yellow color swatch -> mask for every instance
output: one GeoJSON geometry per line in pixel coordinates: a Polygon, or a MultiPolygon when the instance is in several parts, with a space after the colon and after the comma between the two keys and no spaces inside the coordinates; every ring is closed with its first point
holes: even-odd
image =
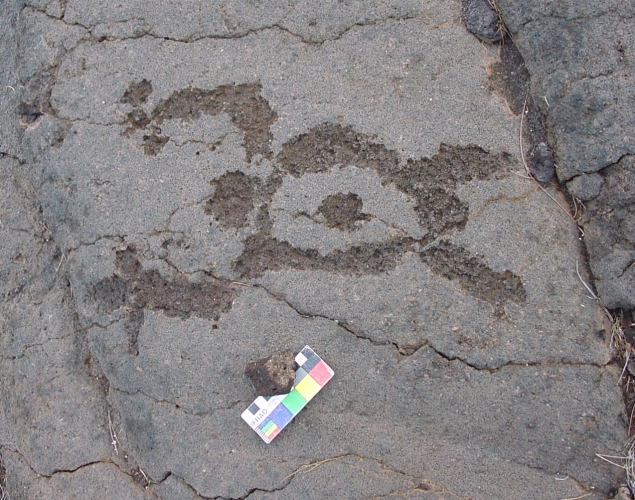
{"type": "Polygon", "coordinates": [[[308,401],[311,399],[320,391],[321,387],[310,375],[306,375],[294,388],[308,401]]]}

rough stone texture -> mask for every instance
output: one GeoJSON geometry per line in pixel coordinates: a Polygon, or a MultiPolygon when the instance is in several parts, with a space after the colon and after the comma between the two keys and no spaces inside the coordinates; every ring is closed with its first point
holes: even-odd
{"type": "MultiPolygon", "coordinates": [[[[406,358],[391,346],[375,346],[348,333],[329,320],[304,318],[263,290],[249,288],[215,331],[216,337],[203,334],[204,323],[187,327],[191,333],[185,336],[179,319],[153,314],[140,343],[146,356],[130,368],[128,381],[112,376],[114,367],[107,370],[112,383],[109,400],[124,416],[118,435],[124,449],[143,460],[138,465],[153,478],[162,478],[169,470],[205,496],[237,497],[254,488],[269,490],[283,487],[288,475],[305,463],[351,454],[381,461],[387,468],[479,499],[464,476],[479,460],[473,456],[477,449],[499,465],[489,469],[494,489],[488,488],[488,495],[500,496],[514,486],[515,476],[504,482],[499,475],[510,467],[505,461],[523,465],[520,472],[533,490],[553,475],[538,471],[541,467],[565,473],[605,474],[610,470],[584,460],[595,446],[608,446],[609,442],[596,442],[608,426],[621,426],[621,407],[607,414],[606,394],[614,393],[614,369],[565,366],[509,366],[493,372],[476,370],[462,363],[445,359],[426,346],[406,358]],[[292,345],[297,349],[309,342],[334,364],[336,378],[287,430],[266,448],[238,416],[254,394],[237,361],[279,345],[292,345]],[[203,412],[189,401],[158,394],[153,379],[181,373],[194,381],[202,371],[220,399],[203,412]],[[564,441],[546,440],[541,436],[559,426],[559,420],[573,426],[564,441]],[[576,391],[563,391],[559,380],[576,380],[576,391]],[[243,465],[255,458],[269,464],[257,469],[243,465]],[[225,343],[225,350],[214,349],[218,337],[235,340],[225,343]],[[245,344],[243,334],[248,331],[259,345],[245,344]],[[437,407],[451,413],[452,418],[438,418],[437,407]],[[550,404],[559,407],[558,414],[544,411],[550,404]],[[490,416],[499,414],[502,419],[489,423],[490,416]],[[161,360],[161,373],[151,371],[161,360]],[[389,425],[381,416],[391,414],[389,425]],[[444,445],[434,445],[440,435],[444,445]],[[449,465],[459,458],[462,464],[449,465]],[[225,380],[232,380],[230,391],[225,380]]],[[[126,355],[124,348],[118,353],[100,352],[101,359],[120,359],[126,355]]],[[[298,474],[292,482],[311,481],[311,474],[298,474]]],[[[117,331],[111,327],[102,337],[109,338],[117,331]]],[[[402,489],[407,489],[413,480],[405,477],[402,489]]],[[[560,486],[562,494],[571,486],[560,486]]]]}
{"type": "Polygon", "coordinates": [[[606,306],[610,308],[635,309],[635,157],[627,156],[618,163],[603,170],[603,182],[597,196],[587,204],[587,209],[584,215],[585,239],[589,253],[591,267],[597,288],[606,306]]]}
{"type": "MultiPolygon", "coordinates": [[[[8,4],[1,18],[9,36],[1,42],[3,54],[17,52],[2,71],[19,81],[17,96],[1,102],[8,147],[0,162],[0,343],[0,444],[11,498],[183,498],[308,497],[506,498],[512,490],[516,498],[602,498],[624,479],[621,470],[596,459],[594,453],[619,454],[626,437],[627,421],[609,348],[609,324],[578,279],[575,263],[584,258],[576,227],[534,183],[512,173],[520,170],[518,90],[510,75],[524,64],[517,51],[482,44],[464,28],[459,1],[296,3],[294,7],[278,2],[170,3],[149,11],[143,1],[119,4],[33,0],[28,5],[8,4]],[[243,372],[246,363],[281,350],[295,352],[308,343],[334,368],[336,376],[272,444],[264,445],[239,417],[253,399],[253,388],[243,372]]],[[[631,174],[627,158],[603,172],[597,206],[631,174]]],[[[543,131],[528,113],[532,145],[543,131]]],[[[563,205],[566,198],[553,186],[545,189],[563,205]]],[[[620,202],[630,207],[626,188],[620,202]]]]}
{"type": "Polygon", "coordinates": [[[547,116],[557,144],[558,158],[558,175],[563,182],[581,173],[596,172],[617,161],[625,154],[634,154],[631,126],[634,119],[632,87],[632,51],[635,46],[635,33],[632,18],[635,13],[635,6],[630,2],[611,1],[598,3],[570,1],[560,2],[541,0],[520,3],[503,0],[499,3],[505,21],[524,56],[532,75],[534,96],[547,96],[549,108],[544,100],[540,104],[547,116]]]}
{"type": "Polygon", "coordinates": [[[57,471],[49,477],[43,476],[34,472],[24,458],[15,452],[7,451],[4,456],[8,469],[12,472],[7,477],[7,483],[9,498],[15,500],[41,500],[55,498],[65,498],[70,500],[91,499],[117,500],[123,498],[134,500],[149,500],[157,497],[146,490],[131,477],[121,472],[116,465],[106,462],[87,464],[73,471],[57,471]]]}
{"type": "Polygon", "coordinates": [[[543,117],[530,91],[530,75],[522,55],[519,51],[511,37],[505,32],[505,36],[500,41],[499,46],[500,60],[491,64],[489,68],[489,82],[492,90],[501,95],[506,101],[513,113],[519,116],[522,125],[521,130],[523,152],[527,174],[542,183],[550,182],[554,174],[555,168],[552,149],[546,144],[549,140],[543,117]]]}
{"type": "Polygon", "coordinates": [[[275,498],[290,499],[297,498],[318,499],[341,495],[346,498],[355,499],[362,499],[374,497],[385,498],[410,498],[444,500],[449,500],[456,497],[455,493],[429,481],[421,481],[421,479],[399,471],[393,470],[374,459],[352,454],[343,454],[323,463],[318,462],[315,466],[310,466],[297,472],[308,476],[295,479],[281,491],[266,492],[258,491],[253,493],[253,498],[262,499],[275,498]],[[380,483],[380,489],[376,488],[375,483],[380,483]]]}
{"type": "Polygon", "coordinates": [[[567,183],[567,188],[570,194],[583,202],[591,200],[597,197],[604,182],[604,177],[596,173],[591,174],[582,174],[574,178],[567,183]]]}
{"type": "Polygon", "coordinates": [[[268,357],[255,362],[249,363],[245,369],[245,374],[251,381],[255,389],[258,396],[269,396],[285,394],[289,393],[292,389],[295,377],[295,363],[293,353],[287,352],[276,353],[268,357]]]}
{"type": "MultiPolygon", "coordinates": [[[[629,156],[635,154],[635,95],[632,90],[635,85],[635,51],[635,3],[614,1],[594,2],[534,0],[525,2],[498,1],[505,22],[524,58],[531,75],[533,98],[545,115],[556,158],[557,174],[560,181],[566,181],[571,193],[585,202],[597,197],[604,180],[629,162],[629,156]]],[[[602,303],[609,308],[620,307],[632,308],[635,303],[632,258],[628,256],[632,245],[628,233],[608,228],[606,217],[613,212],[617,212],[619,221],[609,223],[625,226],[632,225],[635,218],[635,207],[631,201],[625,204],[619,192],[625,188],[617,187],[614,194],[607,188],[601,188],[604,194],[584,216],[582,226],[588,236],[585,241],[589,249],[590,265],[602,303]],[[612,262],[607,269],[607,260],[612,262]]]]}
{"type": "Polygon", "coordinates": [[[464,16],[467,29],[482,40],[490,43],[500,41],[503,37],[504,31],[504,27],[492,5],[488,0],[464,0],[463,3],[464,16]]]}
{"type": "Polygon", "coordinates": [[[0,46],[0,57],[3,62],[0,66],[0,79],[3,83],[3,87],[0,91],[2,97],[0,101],[0,115],[7,118],[0,120],[0,155],[8,155],[15,156],[19,154],[19,146],[20,138],[18,122],[15,110],[20,102],[19,86],[20,76],[19,51],[21,32],[18,16],[20,1],[17,0],[5,3],[0,16],[0,30],[3,34],[3,40],[0,46]]]}
{"type": "Polygon", "coordinates": [[[105,427],[105,408],[102,388],[89,374],[85,361],[90,355],[83,335],[75,331],[74,315],[68,280],[61,271],[61,254],[42,219],[36,194],[29,182],[25,180],[21,166],[13,160],[0,159],[0,211],[2,219],[0,230],[0,296],[2,300],[0,310],[0,373],[1,422],[0,433],[3,445],[27,456],[30,464],[41,474],[50,475],[56,470],[72,470],[84,464],[106,458],[110,453],[105,427]]]}
{"type": "Polygon", "coordinates": [[[248,0],[228,1],[201,4],[192,0],[185,0],[177,3],[162,5],[160,9],[149,12],[145,3],[140,0],[134,0],[116,8],[103,4],[92,5],[79,1],[65,1],[65,20],[69,23],[89,27],[97,40],[138,37],[148,34],[158,38],[192,41],[205,37],[228,38],[239,38],[255,31],[271,28],[292,32],[308,43],[319,43],[337,38],[356,25],[371,25],[389,19],[405,19],[417,17],[431,24],[446,21],[449,14],[454,14],[455,5],[447,6],[437,3],[424,4],[415,0],[387,3],[380,0],[355,0],[348,2],[329,2],[328,6],[320,6],[309,0],[300,0],[291,8],[274,0],[266,0],[255,5],[248,0]]]}

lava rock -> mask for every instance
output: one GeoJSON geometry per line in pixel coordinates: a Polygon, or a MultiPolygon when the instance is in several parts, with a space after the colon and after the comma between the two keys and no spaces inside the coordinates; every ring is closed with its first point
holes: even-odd
{"type": "Polygon", "coordinates": [[[270,396],[289,393],[292,389],[295,378],[295,363],[294,356],[289,351],[272,354],[272,356],[248,364],[245,370],[245,374],[251,381],[256,391],[258,396],[270,396]]]}
{"type": "Polygon", "coordinates": [[[534,149],[529,167],[530,172],[536,180],[542,183],[546,183],[550,181],[554,175],[555,167],[553,152],[545,143],[539,143],[534,149]]]}
{"type": "Polygon", "coordinates": [[[615,500],[632,500],[632,497],[628,488],[628,487],[623,486],[618,489],[616,495],[612,498],[615,500]]]}
{"type": "Polygon", "coordinates": [[[502,39],[503,31],[501,23],[498,14],[487,0],[464,0],[463,7],[465,22],[467,29],[481,40],[490,43],[498,42],[502,39]]]}
{"type": "Polygon", "coordinates": [[[570,194],[583,201],[591,200],[597,197],[604,183],[603,177],[597,173],[593,173],[589,174],[582,174],[571,179],[567,184],[567,188],[570,194]]]}

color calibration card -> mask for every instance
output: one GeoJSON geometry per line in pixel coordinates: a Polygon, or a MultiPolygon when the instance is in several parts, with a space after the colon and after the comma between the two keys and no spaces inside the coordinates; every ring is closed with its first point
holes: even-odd
{"type": "Polygon", "coordinates": [[[305,346],[300,353],[296,354],[295,361],[299,367],[296,371],[294,386],[290,394],[267,397],[260,396],[240,415],[248,424],[266,443],[270,443],[280,432],[321,389],[334,375],[333,371],[309,346],[305,346]]]}

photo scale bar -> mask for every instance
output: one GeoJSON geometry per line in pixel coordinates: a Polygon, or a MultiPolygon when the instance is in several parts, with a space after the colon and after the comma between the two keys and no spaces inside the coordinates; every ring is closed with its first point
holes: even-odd
{"type": "Polygon", "coordinates": [[[266,398],[259,396],[241,415],[244,421],[267,443],[271,442],[324,386],[334,376],[334,372],[309,346],[305,346],[300,353],[296,354],[295,360],[298,366],[293,388],[289,394],[266,398]]]}

